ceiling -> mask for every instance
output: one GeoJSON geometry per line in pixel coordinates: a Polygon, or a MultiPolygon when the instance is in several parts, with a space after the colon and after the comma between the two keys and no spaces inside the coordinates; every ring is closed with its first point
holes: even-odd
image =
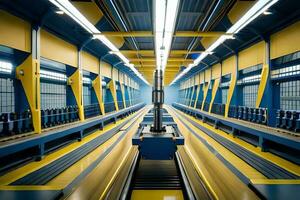
{"type": "MultiPolygon", "coordinates": [[[[136,67],[144,76],[150,84],[152,83],[153,73],[156,67],[154,47],[153,25],[153,0],[98,0],[97,3],[107,18],[111,20],[119,29],[121,33],[125,31],[131,33],[127,33],[125,39],[128,45],[124,45],[122,48],[124,54],[136,67]]],[[[211,29],[212,25],[218,22],[234,4],[234,0],[181,0],[177,15],[175,31],[172,43],[171,50],[165,71],[164,82],[166,86],[171,82],[181,69],[191,63],[204,49],[199,40],[201,37],[195,37],[195,31],[208,31],[211,29]]]]}
{"type": "MultiPolygon", "coordinates": [[[[79,9],[88,19],[92,19],[95,26],[113,42],[138,70],[146,79],[150,83],[152,83],[154,69],[156,68],[155,63],[154,40],[153,31],[153,0],[72,0],[73,5],[79,9]],[[96,14],[98,14],[98,20],[94,20],[96,14]]],[[[180,2],[171,50],[165,72],[164,82],[166,86],[173,80],[175,76],[204,51],[210,41],[214,41],[219,35],[223,33],[244,13],[253,5],[254,1],[220,0],[180,0],[180,2]]],[[[55,14],[55,7],[47,0],[13,0],[0,0],[0,6],[4,9],[31,22],[33,24],[39,24],[49,31],[66,40],[80,47],[84,46],[85,50],[117,67],[121,70],[130,73],[134,76],[134,73],[127,67],[120,63],[120,59],[114,55],[108,54],[109,49],[98,41],[91,40],[91,35],[87,32],[79,25],[66,15],[59,15],[55,14]]],[[[265,39],[267,35],[299,19],[300,13],[298,0],[279,0],[272,8],[272,15],[260,16],[236,35],[234,40],[228,40],[218,47],[213,54],[208,56],[197,66],[181,78],[186,78],[192,74],[210,65],[217,63],[238,51],[260,40],[265,39]]],[[[141,83],[143,82],[136,77],[136,80],[141,83]]]]}

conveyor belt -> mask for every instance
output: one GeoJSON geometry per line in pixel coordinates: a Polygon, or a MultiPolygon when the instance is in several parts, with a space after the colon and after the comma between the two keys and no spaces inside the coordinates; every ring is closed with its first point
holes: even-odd
{"type": "MultiPolygon", "coordinates": [[[[62,172],[71,166],[79,160],[99,146],[104,143],[108,140],[114,135],[118,133],[122,127],[129,123],[127,121],[133,121],[133,119],[128,119],[130,120],[125,121],[113,129],[101,135],[90,142],[82,146],[68,154],[43,167],[38,170],[31,173],[21,178],[10,184],[11,185],[44,185],[55,177],[62,172]]],[[[116,145],[118,141],[112,145],[111,149],[116,145]]],[[[129,126],[123,131],[127,131],[131,126],[129,126]]],[[[141,111],[137,114],[137,115],[141,115],[141,111]]],[[[102,156],[105,157],[105,155],[102,156]]]]}
{"type": "MultiPolygon", "coordinates": [[[[178,191],[177,195],[181,196],[180,199],[190,199],[188,200],[198,199],[195,197],[199,197],[202,199],[211,199],[211,196],[203,183],[196,173],[192,168],[192,171],[189,165],[188,168],[186,168],[185,164],[191,164],[187,163],[183,164],[181,157],[177,152],[173,160],[149,160],[137,159],[133,167],[134,168],[132,173],[130,173],[128,179],[130,183],[125,186],[123,192],[122,199],[128,199],[133,196],[138,197],[137,193],[141,194],[144,191],[151,191],[155,193],[160,192],[163,196],[164,191],[166,194],[170,191],[178,191]],[[195,193],[192,189],[190,179],[198,179],[196,184],[193,181],[193,188],[197,187],[195,193]],[[193,174],[193,177],[187,177],[186,169],[190,170],[189,175],[193,174]]],[[[185,155],[185,159],[187,158],[185,155]]]]}
{"type": "Polygon", "coordinates": [[[175,162],[175,160],[145,160],[141,159],[139,163],[132,186],[133,190],[140,189],[157,189],[161,190],[166,189],[182,189],[181,182],[177,168],[175,162]]]}
{"type": "MultiPolygon", "coordinates": [[[[230,151],[239,157],[247,163],[253,167],[268,178],[271,179],[299,179],[299,176],[296,175],[280,167],[269,161],[258,156],[244,148],[230,141],[202,126],[187,117],[183,115],[182,115],[184,119],[185,119],[194,126],[208,135],[218,142],[230,151]]],[[[198,138],[201,138],[198,134],[194,132],[192,128],[187,125],[183,120],[179,118],[181,121],[191,132],[193,134],[198,138]]]]}

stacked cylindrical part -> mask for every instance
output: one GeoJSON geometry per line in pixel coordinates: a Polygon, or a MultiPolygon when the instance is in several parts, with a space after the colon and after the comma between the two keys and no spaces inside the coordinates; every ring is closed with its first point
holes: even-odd
{"type": "Polygon", "coordinates": [[[152,94],[152,102],[154,106],[153,111],[154,116],[153,131],[156,132],[161,132],[163,131],[162,122],[162,118],[163,114],[162,110],[162,106],[164,102],[163,80],[163,74],[162,70],[156,70],[154,76],[154,84],[152,94]]]}

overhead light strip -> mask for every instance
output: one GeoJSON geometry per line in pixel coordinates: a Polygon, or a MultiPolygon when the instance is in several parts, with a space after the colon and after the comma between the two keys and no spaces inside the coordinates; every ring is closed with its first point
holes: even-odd
{"type": "Polygon", "coordinates": [[[157,69],[161,69],[164,71],[166,67],[169,54],[173,37],[176,20],[179,3],[179,0],[155,0],[154,2],[154,6],[155,12],[154,10],[155,24],[154,28],[155,38],[155,43],[156,63],[157,69]]]}
{"type": "Polygon", "coordinates": [[[150,85],[149,84],[137,70],[132,70],[135,69],[134,65],[130,64],[129,61],[119,50],[106,36],[102,35],[100,31],[83,15],[78,11],[76,7],[75,7],[67,0],[48,0],[69,16],[87,31],[93,35],[93,38],[100,40],[106,46],[123,61],[126,66],[131,65],[130,69],[142,80],[148,85],[150,85]]]}
{"type": "MultiPolygon", "coordinates": [[[[226,34],[236,34],[255,19],[260,15],[267,10],[279,0],[259,0],[251,9],[247,11],[247,13],[240,18],[237,22],[226,31],[226,34]]],[[[234,36],[222,35],[211,45],[207,49],[205,52],[201,53],[197,59],[195,59],[193,63],[188,65],[188,67],[184,70],[172,81],[170,85],[172,85],[194,67],[198,65],[202,60],[221,44],[226,40],[229,39],[234,39],[234,36]]]]}

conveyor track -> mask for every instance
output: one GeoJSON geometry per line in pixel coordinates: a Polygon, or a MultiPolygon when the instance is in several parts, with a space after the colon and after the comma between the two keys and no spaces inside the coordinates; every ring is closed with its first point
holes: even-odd
{"type": "MultiPolygon", "coordinates": [[[[47,165],[17,180],[9,185],[44,185],[68,168],[92,151],[107,141],[113,136],[119,132],[122,127],[126,125],[130,121],[134,121],[134,119],[130,119],[125,121],[111,130],[101,135],[89,142],[83,145],[75,150],[47,165]]],[[[124,134],[105,152],[109,152],[118,142],[126,134],[124,134]]],[[[133,124],[129,125],[124,131],[126,132],[133,124]]],[[[138,116],[142,114],[141,110],[137,115],[138,116]]],[[[104,158],[106,155],[101,156],[104,158]]]]}
{"type": "MultiPolygon", "coordinates": [[[[200,196],[202,200],[203,199],[211,199],[211,196],[202,181],[199,187],[199,180],[196,184],[197,190],[195,194],[190,184],[192,184],[187,176],[186,167],[182,160],[181,156],[177,152],[174,159],[168,160],[146,160],[139,158],[135,161],[132,167],[132,171],[127,178],[127,182],[125,185],[120,199],[130,199],[133,192],[139,190],[146,191],[144,190],[157,191],[179,190],[183,192],[182,193],[185,199],[193,200],[200,196]]],[[[199,175],[195,175],[195,170],[190,171],[193,175],[192,179],[199,175]]],[[[188,169],[191,170],[190,166],[188,169]]]]}
{"type": "MultiPolygon", "coordinates": [[[[270,179],[299,179],[299,176],[298,176],[267,160],[258,156],[244,148],[228,140],[206,128],[200,125],[187,117],[183,115],[181,116],[194,126],[215,140],[226,148],[244,161],[248,164],[253,167],[265,176],[270,179]]],[[[178,114],[178,111],[176,110],[176,114],[179,119],[188,129],[194,135],[201,140],[201,137],[190,127],[184,122],[178,114]]]]}
{"type": "Polygon", "coordinates": [[[145,160],[141,159],[138,166],[132,186],[133,191],[134,190],[139,189],[157,189],[161,190],[170,189],[175,189],[180,190],[182,189],[180,177],[175,162],[175,160],[145,160]]]}

